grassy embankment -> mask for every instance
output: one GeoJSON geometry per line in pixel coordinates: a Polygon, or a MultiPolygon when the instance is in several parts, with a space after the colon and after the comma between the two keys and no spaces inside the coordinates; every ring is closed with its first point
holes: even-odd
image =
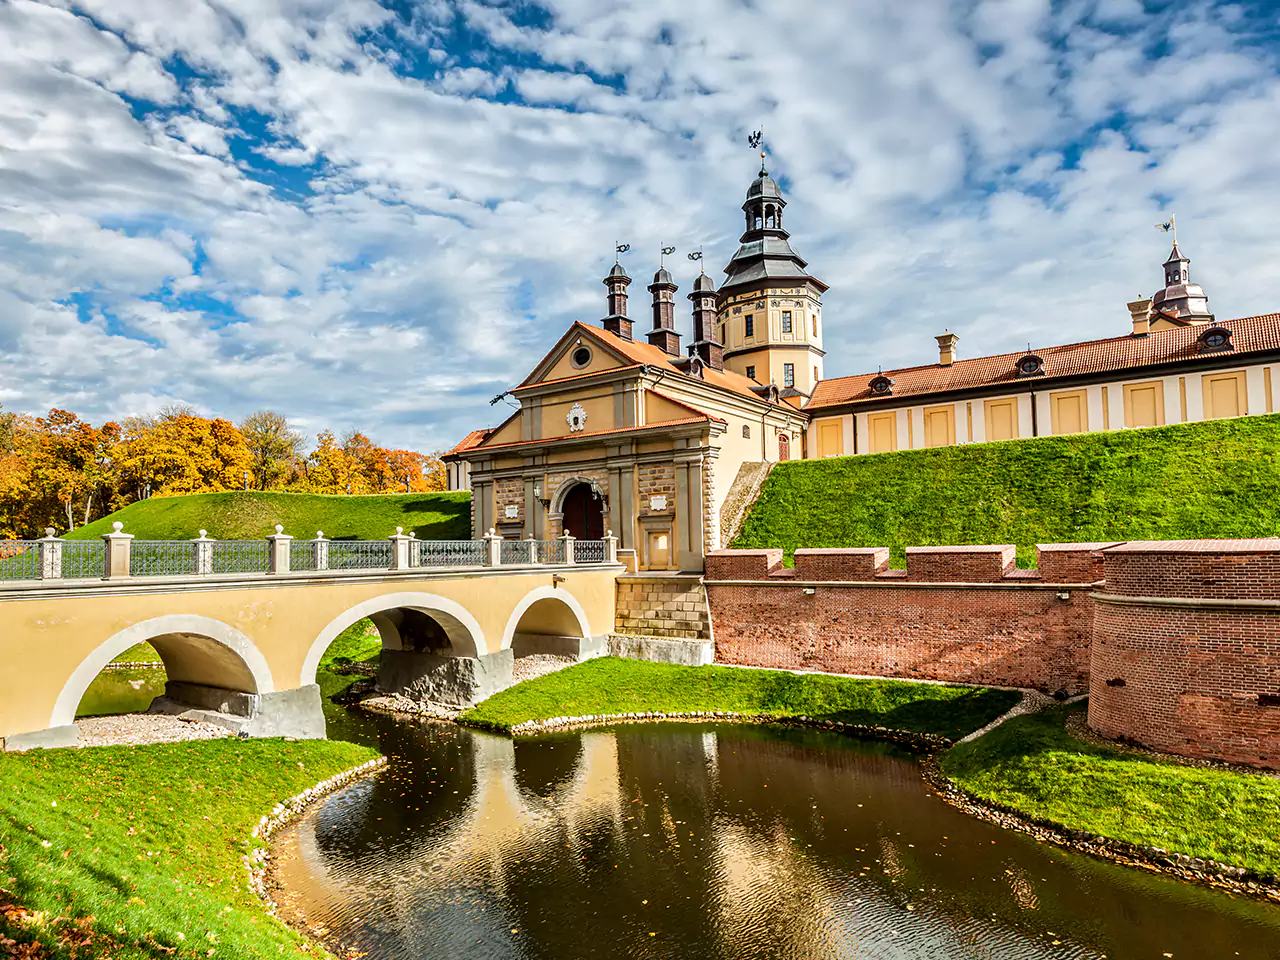
{"type": "MultiPolygon", "coordinates": [[[[148,746],[0,754],[0,955],[22,956],[155,958],[316,956],[316,950],[283,924],[269,917],[259,899],[247,890],[247,874],[242,863],[253,825],[279,801],[375,755],[375,751],[343,741],[222,740],[148,746]],[[29,944],[40,944],[41,952],[24,953],[29,944]]],[[[376,658],[380,646],[365,620],[342,633],[327,653],[317,677],[326,697],[341,691],[356,678],[333,673],[333,666],[376,658]]]]}
{"type": "Polygon", "coordinates": [[[890,546],[894,564],[902,564],[906,545],[1017,544],[1020,565],[1035,565],[1035,543],[1054,542],[1273,536],[1280,524],[1280,414],[1135,430],[781,463],[772,472],[734,547],[782,547],[789,557],[797,547],[890,546]]]}
{"type": "Polygon", "coordinates": [[[273,532],[275,524],[282,524],[286,533],[308,540],[319,530],[332,539],[383,539],[393,534],[397,525],[423,539],[466,539],[470,537],[470,493],[450,492],[351,496],[240,491],[147,499],[128,506],[67,535],[68,539],[93,539],[111,531],[112,522],[122,521],[125,531],[140,539],[183,540],[194,538],[204,528],[213,539],[261,539],[273,532]]]}
{"type": "Polygon", "coordinates": [[[984,725],[1019,701],[1018,693],[887,680],[866,680],[714,666],[690,667],[602,657],[517,686],[493,696],[462,716],[466,724],[505,732],[523,721],[556,717],[635,712],[727,711],[788,717],[797,716],[958,737],[984,725]]]}
{"type": "Polygon", "coordinates": [[[1077,705],[1012,719],[974,742],[953,747],[942,759],[943,771],[970,794],[1042,820],[1120,840],[1248,868],[1264,876],[1280,878],[1280,779],[1259,774],[1198,768],[1087,743],[1071,735],[1063,725],[1070,710],[1084,709],[1077,705]]]}

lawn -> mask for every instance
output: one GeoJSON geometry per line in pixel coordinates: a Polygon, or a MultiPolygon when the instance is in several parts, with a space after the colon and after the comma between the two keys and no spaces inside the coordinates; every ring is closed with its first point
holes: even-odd
{"type": "Polygon", "coordinates": [[[214,539],[261,539],[274,531],[275,524],[282,524],[286,532],[300,539],[311,539],[319,530],[332,539],[383,539],[393,534],[397,525],[423,539],[470,539],[470,493],[452,492],[351,496],[240,491],[147,499],[130,505],[67,535],[69,539],[92,539],[110,531],[113,521],[124,523],[124,531],[142,540],[184,540],[196,537],[202,528],[214,539]]]}
{"type": "MultiPolygon", "coordinates": [[[[252,826],[277,802],[375,755],[374,751],[344,742],[227,739],[167,745],[48,751],[0,755],[0,955],[6,955],[6,939],[44,944],[58,957],[214,957],[315,956],[298,935],[267,915],[263,905],[249,889],[243,862],[252,826]]],[[[15,946],[14,956],[29,956],[15,946]]]]}
{"type": "Polygon", "coordinates": [[[943,771],[970,794],[1070,828],[1247,868],[1265,876],[1280,877],[1280,778],[1191,767],[1088,744],[1072,736],[1063,726],[1069,711],[1085,709],[1077,706],[1015,718],[975,741],[954,747],[943,757],[943,771]]]}
{"type": "Polygon", "coordinates": [[[902,565],[907,545],[1017,544],[1021,566],[1034,566],[1036,543],[1055,542],[1272,536],[1280,523],[1280,414],[1154,428],[781,463],[773,469],[734,546],[747,548],[782,547],[789,555],[798,547],[889,546],[894,565],[902,565]]]}
{"type": "Polygon", "coordinates": [[[715,666],[687,667],[609,657],[596,659],[519,685],[495,695],[463,715],[463,723],[504,732],[523,721],[556,717],[633,712],[722,711],[765,714],[781,717],[798,716],[957,737],[983,726],[1018,702],[1020,693],[889,680],[864,680],[715,666]]]}

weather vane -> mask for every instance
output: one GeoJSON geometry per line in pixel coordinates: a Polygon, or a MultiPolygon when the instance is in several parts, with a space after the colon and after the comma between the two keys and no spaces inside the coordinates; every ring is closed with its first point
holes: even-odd
{"type": "Polygon", "coordinates": [[[765,159],[765,152],[762,148],[763,138],[763,127],[749,134],[748,140],[749,146],[753,149],[760,149],[761,165],[761,172],[763,173],[765,169],[764,161],[765,159]]]}
{"type": "Polygon", "coordinates": [[[630,244],[615,242],[615,263],[619,262],[620,255],[627,253],[630,249],[630,244]]]}
{"type": "Polygon", "coordinates": [[[703,258],[703,252],[700,246],[697,250],[687,253],[687,259],[690,261],[701,261],[703,258]]]}
{"type": "Polygon", "coordinates": [[[676,246],[661,246],[660,266],[664,264],[665,256],[673,254],[676,250],[676,246]]]}
{"type": "Polygon", "coordinates": [[[1173,214],[1171,214],[1169,220],[1153,225],[1164,233],[1173,233],[1173,240],[1176,246],[1177,241],[1176,230],[1176,220],[1173,214]]]}

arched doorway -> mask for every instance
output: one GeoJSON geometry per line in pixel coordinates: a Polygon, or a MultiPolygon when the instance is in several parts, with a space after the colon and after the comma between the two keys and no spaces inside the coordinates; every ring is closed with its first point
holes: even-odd
{"type": "Polygon", "coordinates": [[[578,482],[567,492],[562,501],[563,530],[578,540],[602,540],[604,535],[603,501],[587,482],[578,482]]]}

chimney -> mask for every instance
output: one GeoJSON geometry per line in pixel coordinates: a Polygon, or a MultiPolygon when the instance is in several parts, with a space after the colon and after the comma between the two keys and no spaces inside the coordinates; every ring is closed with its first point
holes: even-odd
{"type": "Polygon", "coordinates": [[[1151,314],[1152,300],[1148,298],[1140,298],[1127,304],[1132,319],[1132,336],[1137,337],[1146,336],[1149,332],[1151,314]]]}
{"type": "Polygon", "coordinates": [[[605,330],[625,340],[633,340],[632,322],[627,316],[627,298],[626,287],[632,282],[625,270],[616,261],[614,266],[603,282],[608,289],[608,306],[609,314],[601,323],[605,330]]]}
{"type": "Polygon", "coordinates": [[[695,342],[689,346],[689,355],[698,357],[705,365],[717,370],[724,370],[723,354],[724,350],[723,345],[716,339],[716,293],[713,281],[703,272],[695,281],[694,290],[687,298],[693,303],[694,331],[695,342]]]}
{"type": "Polygon", "coordinates": [[[675,332],[674,315],[674,293],[678,289],[665,267],[661,267],[654,276],[654,281],[648,288],[653,296],[652,308],[653,328],[647,335],[647,341],[672,356],[680,357],[680,335],[675,332]]]}
{"type": "Polygon", "coordinates": [[[945,367],[951,366],[956,361],[956,347],[959,337],[948,330],[942,335],[935,336],[939,346],[939,365],[945,367]]]}

